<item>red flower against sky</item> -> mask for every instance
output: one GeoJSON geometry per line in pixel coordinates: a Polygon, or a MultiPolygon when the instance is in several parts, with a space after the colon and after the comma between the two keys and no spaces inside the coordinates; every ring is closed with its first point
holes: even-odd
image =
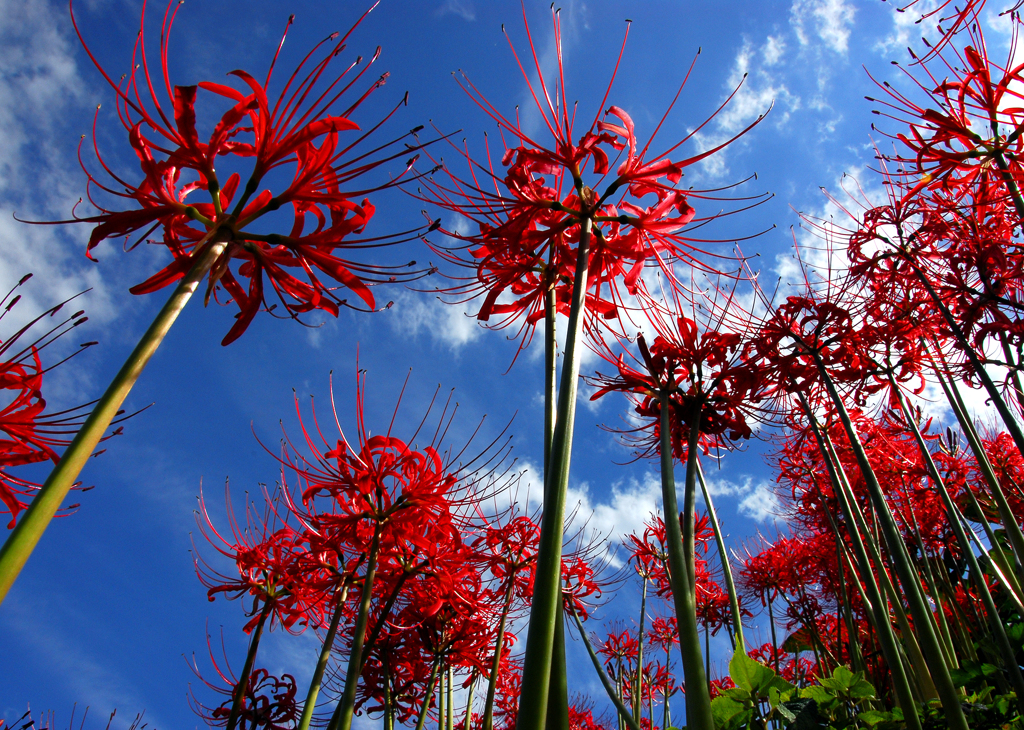
{"type": "Polygon", "coordinates": [[[405,266],[392,267],[360,261],[356,252],[396,242],[406,235],[367,237],[363,233],[375,210],[366,193],[396,184],[402,175],[384,184],[358,181],[370,171],[409,154],[409,147],[394,138],[366,152],[363,145],[398,108],[364,132],[352,117],[369,95],[386,81],[386,73],[353,100],[348,96],[379,55],[361,67],[359,58],[339,73],[330,68],[360,21],[343,36],[331,35],[306,55],[273,98],[268,94],[279,48],[262,83],[244,70],[231,71],[243,88],[210,82],[173,87],[168,74],[169,32],[181,5],[169,2],[159,36],[161,78],[153,79],[145,47],[145,3],[131,71],[117,84],[85,49],[116,94],[117,112],[139,162],[142,180],[136,183],[120,178],[100,153],[94,132],[94,150],[109,183],[89,172],[89,201],[101,212],[74,219],[95,224],[86,253],[108,238],[137,237],[131,248],[161,229],[161,241],[174,258],[166,267],[132,289],[136,295],[156,291],[184,277],[211,243],[228,242],[210,271],[207,298],[222,291],[239,309],[237,320],[223,340],[227,345],[243,333],[259,309],[271,310],[264,284],[267,280],[287,316],[295,318],[316,308],[337,317],[340,306],[378,307],[371,285],[421,275],[405,266]],[[197,127],[196,105],[202,95],[225,107],[205,142],[197,127]],[[215,168],[247,167],[245,181],[237,170],[222,181],[215,168]],[[267,216],[282,208],[291,212],[290,220],[279,222],[267,216]],[[359,299],[357,304],[336,293],[341,286],[359,299]],[[163,103],[157,89],[167,93],[163,103]]]}
{"type": "Polygon", "coordinates": [[[423,199],[470,223],[471,233],[448,225],[442,231],[460,244],[434,249],[450,263],[472,270],[463,283],[446,291],[458,302],[485,295],[476,316],[494,329],[517,325],[522,347],[530,341],[535,326],[545,315],[545,297],[552,291],[558,312],[568,314],[582,230],[588,230],[588,277],[586,305],[590,317],[612,318],[627,295],[632,295],[644,267],[659,267],[671,275],[677,261],[705,270],[717,269],[708,259],[722,256],[705,250],[694,231],[721,215],[719,193],[678,188],[685,169],[725,147],[757,123],[715,148],[687,157],[671,157],[711,120],[706,120],[684,138],[657,156],[649,151],[653,138],[643,145],[638,142],[633,121],[624,108],[606,106],[621,58],[621,49],[601,105],[582,131],[575,122],[586,119],[567,102],[558,12],[553,17],[558,71],[554,80],[544,78],[530,31],[526,29],[538,81],[532,81],[528,63],[517,57],[550,142],[525,132],[518,116],[509,119],[466,78],[459,82],[469,96],[497,123],[501,132],[500,173],[488,146],[485,160],[475,161],[466,148],[452,148],[466,162],[468,173],[462,176],[444,162],[444,175],[428,179],[423,199]],[[691,201],[714,200],[715,213],[699,215],[691,201]]]}
{"type": "MultiPolygon", "coordinates": [[[[67,360],[44,367],[40,351],[86,321],[83,310],[67,314],[70,299],[47,310],[0,340],[0,396],[4,405],[0,409],[0,514],[10,514],[10,520],[5,527],[12,529],[39,485],[12,470],[27,465],[49,461],[55,463],[60,459],[59,451],[68,444],[87,413],[88,404],[54,412],[47,412],[47,404],[42,393],[44,375],[67,360]]],[[[0,321],[9,316],[22,297],[14,292],[31,278],[30,274],[24,277],[0,301],[0,321]]],[[[97,343],[89,342],[82,345],[76,352],[97,343]]],[[[79,505],[71,504],[65,510],[74,510],[79,505]]]]}

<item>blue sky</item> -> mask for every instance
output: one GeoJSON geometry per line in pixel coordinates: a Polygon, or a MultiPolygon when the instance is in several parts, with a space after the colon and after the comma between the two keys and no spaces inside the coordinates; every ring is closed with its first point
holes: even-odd
{"type": "MultiPolygon", "coordinates": [[[[395,287],[376,296],[396,303],[388,312],[309,318],[315,329],[261,314],[238,342],[226,348],[218,344],[232,322],[232,309],[191,302],[128,400],[129,409],[150,405],[82,474],[95,489],[81,496],[82,509],[52,525],[0,612],[0,645],[5,668],[0,717],[13,721],[29,703],[36,712],[53,709],[64,723],[74,702],[91,705],[97,719],[115,707],[128,720],[141,710],[157,728],[199,726],[186,701],[194,651],[201,670],[210,671],[205,636],[223,627],[229,658],[240,667],[244,650],[241,606],[222,600],[210,604],[194,573],[190,552],[197,493],[203,484],[216,519],[228,477],[236,503],[278,477],[273,452],[284,429],[297,434],[293,389],[305,406],[311,394],[326,408],[331,371],[342,423],[352,424],[356,359],[366,371],[369,428],[384,429],[407,373],[413,368],[398,422],[417,423],[436,386],[455,390],[460,409],[451,438],[464,442],[485,415],[484,435],[497,433],[512,418],[517,467],[536,480],[542,417],[540,339],[506,373],[517,343],[476,325],[474,304],[444,305],[431,293],[395,287]]],[[[844,172],[873,188],[870,96],[875,88],[863,66],[882,80],[900,78],[889,60],[902,59],[923,28],[878,0],[568,2],[561,4],[568,93],[592,117],[612,69],[628,16],[633,21],[624,59],[609,102],[628,110],[645,140],[664,113],[698,48],[702,51],[693,74],[652,149],[664,149],[704,121],[747,74],[732,104],[708,125],[688,153],[736,133],[775,102],[766,121],[711,162],[687,170],[692,185],[710,187],[759,174],[746,190],[775,193],[769,203],[727,222],[729,238],[776,227],[745,246],[767,281],[793,278],[789,260],[798,211],[829,214],[820,186],[835,191],[844,172]]],[[[65,344],[98,339],[101,344],[49,375],[45,396],[55,408],[97,398],[167,294],[134,297],[126,290],[163,266],[168,255],[155,245],[124,253],[116,241],[101,245],[95,265],[84,257],[87,226],[29,227],[12,218],[65,219],[86,188],[75,154],[80,135],[89,133],[98,103],[98,140],[106,160],[131,180],[137,176],[127,136],[115,117],[112,94],[75,39],[66,6],[46,0],[0,0],[0,290],[30,271],[36,275],[18,309],[25,317],[83,289],[90,322],[65,344]]],[[[504,113],[529,103],[526,86],[500,29],[503,22],[520,53],[526,50],[520,5],[506,0],[384,0],[352,36],[347,57],[383,52],[377,66],[392,76],[356,118],[370,124],[409,90],[410,103],[389,126],[396,133],[431,122],[479,152],[483,133],[495,128],[450,77],[459,68],[504,113]]],[[[297,16],[278,65],[281,78],[322,35],[349,27],[364,9],[364,2],[196,2],[183,5],[172,35],[171,78],[177,85],[216,80],[235,67],[264,74],[289,13],[297,16]]],[[[631,454],[599,424],[621,425],[626,401],[609,398],[580,406],[571,482],[574,496],[612,542],[637,527],[660,500],[652,463],[628,463],[631,454]]],[[[774,501],[762,443],[752,443],[712,473],[721,517],[735,549],[775,532],[774,501]]],[[[83,34],[99,61],[115,79],[128,70],[140,5],[126,0],[82,0],[75,10],[83,34]]],[[[261,659],[272,672],[294,672],[302,689],[315,660],[315,637],[271,634],[261,659]]],[[[419,224],[421,203],[398,192],[379,197],[372,231],[384,233],[419,224]]],[[[527,13],[545,70],[553,68],[549,3],[527,2],[527,13]]],[[[578,647],[571,649],[573,691],[589,692],[603,708],[600,688],[578,647]]],[[[631,620],[637,601],[629,584],[601,616],[631,620]]],[[[420,243],[387,254],[395,261],[433,258],[420,243]]],[[[162,5],[149,8],[152,46],[162,5]]],[[[721,640],[712,653],[720,660],[727,652],[721,640]]],[[[598,365],[593,356],[582,365],[585,374],[598,365]]],[[[437,276],[423,288],[447,285],[437,276]]],[[[1005,41],[993,31],[992,47],[1005,41]]]]}

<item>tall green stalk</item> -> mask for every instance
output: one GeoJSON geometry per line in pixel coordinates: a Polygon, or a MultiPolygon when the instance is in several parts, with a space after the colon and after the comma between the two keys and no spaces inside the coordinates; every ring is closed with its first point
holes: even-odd
{"type": "Polygon", "coordinates": [[[517,721],[517,730],[538,730],[544,727],[547,710],[556,624],[561,614],[561,557],[566,494],[570,464],[579,370],[579,358],[577,350],[581,340],[592,221],[585,217],[581,224],[579,247],[565,348],[565,355],[558,394],[558,404],[552,441],[550,469],[545,475],[545,499],[534,591],[524,659],[521,697],[517,721]]]}
{"type": "Polygon", "coordinates": [[[26,510],[0,549],[0,602],[1,604],[37,544],[133,386],[182,310],[218,258],[223,254],[228,242],[217,238],[219,229],[214,229],[197,243],[197,248],[205,247],[189,271],[179,283],[95,406],[26,510]]]}
{"type": "Polygon", "coordinates": [[[360,598],[360,602],[353,633],[352,645],[348,663],[343,693],[328,726],[328,730],[350,730],[352,722],[357,687],[362,665],[362,656],[371,604],[373,586],[380,543],[380,529],[379,524],[375,529],[368,556],[360,598]]]}
{"type": "Polygon", "coordinates": [[[499,623],[494,655],[492,662],[483,716],[483,730],[493,730],[493,711],[495,699],[497,681],[501,660],[501,652],[503,644],[507,620],[512,602],[514,585],[511,577],[506,590],[504,603],[499,623]]]}
{"type": "MultiPolygon", "coordinates": [[[[588,637],[584,626],[574,608],[570,607],[569,612],[572,616],[600,680],[610,700],[616,708],[620,724],[624,723],[629,726],[631,730],[641,730],[637,720],[632,715],[630,711],[623,703],[616,689],[604,669],[588,637]]],[[[713,724],[708,729],[713,730],[713,724]]]]}
{"type": "Polygon", "coordinates": [[[711,495],[707,487],[702,468],[698,460],[697,467],[697,476],[707,510],[708,517],[712,527],[729,598],[735,632],[733,639],[733,650],[738,645],[747,649],[743,634],[742,618],[739,600],[723,535],[711,495]]]}
{"type": "Polygon", "coordinates": [[[232,692],[232,704],[227,721],[226,730],[233,730],[237,724],[245,698],[245,693],[248,686],[265,623],[271,612],[273,606],[273,602],[267,601],[262,609],[259,620],[251,635],[250,642],[245,661],[238,682],[232,692]]]}
{"type": "Polygon", "coordinates": [[[332,650],[347,596],[349,586],[347,582],[336,590],[336,605],[318,660],[312,679],[311,679],[298,730],[308,730],[313,714],[323,678],[332,650]]]}
{"type": "Polygon", "coordinates": [[[415,726],[415,730],[423,730],[428,713],[431,699],[438,680],[439,669],[441,662],[441,655],[436,656],[432,665],[430,676],[427,683],[427,688],[424,694],[423,705],[421,709],[415,726]]]}
{"type": "Polygon", "coordinates": [[[660,391],[660,455],[663,505],[670,578],[680,640],[680,646],[686,689],[686,706],[687,728],[715,728],[696,617],[696,601],[694,579],[694,516],[697,473],[697,452],[699,445],[700,403],[694,407],[688,438],[686,477],[684,492],[684,527],[680,525],[674,474],[669,392],[660,391]]]}
{"type": "Polygon", "coordinates": [[[798,393],[799,399],[821,453],[835,494],[848,529],[848,533],[859,568],[861,580],[855,580],[856,587],[863,592],[862,598],[869,611],[869,617],[873,617],[875,631],[882,654],[890,670],[897,701],[903,711],[909,730],[921,730],[920,718],[917,713],[913,693],[893,630],[886,602],[882,597],[877,583],[871,570],[871,565],[862,537],[852,513],[845,486],[845,477],[841,473],[841,466],[834,453],[830,450],[816,418],[804,394],[798,393]]]}
{"type": "Polygon", "coordinates": [[[941,497],[947,513],[947,520],[960,545],[961,553],[967,560],[969,569],[987,612],[992,631],[1010,679],[1016,693],[1019,710],[1024,715],[1024,679],[995,603],[988,586],[987,578],[981,568],[963,526],[961,513],[953,500],[936,466],[917,423],[913,417],[902,393],[889,375],[891,382],[906,420],[909,424],[932,480],[941,497]]]}
{"type": "Polygon", "coordinates": [[[954,730],[968,730],[969,726],[960,703],[960,697],[953,682],[934,628],[934,620],[922,594],[919,577],[909,561],[905,546],[886,503],[881,486],[878,482],[857,431],[841,398],[819,355],[814,353],[819,373],[841,421],[867,486],[889,554],[903,587],[915,624],[916,631],[949,725],[954,730]]]}

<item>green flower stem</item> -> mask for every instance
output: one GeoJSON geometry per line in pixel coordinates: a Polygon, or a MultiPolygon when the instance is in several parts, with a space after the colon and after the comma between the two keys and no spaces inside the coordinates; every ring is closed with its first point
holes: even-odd
{"type": "Polygon", "coordinates": [[[446,679],[447,672],[450,667],[439,672],[438,702],[438,730],[447,730],[445,721],[446,707],[445,697],[446,679]]]}
{"type": "Polygon", "coordinates": [[[687,728],[715,728],[696,617],[696,601],[694,581],[694,515],[698,450],[699,446],[699,414],[701,404],[696,405],[689,429],[684,504],[684,528],[680,524],[674,474],[669,393],[664,391],[659,393],[660,407],[660,451],[662,490],[670,578],[677,621],[686,690],[686,708],[687,728]]]}
{"type": "Polygon", "coordinates": [[[1024,715],[1024,680],[1013,648],[1010,643],[986,579],[962,524],[962,515],[951,497],[920,431],[917,421],[913,417],[903,395],[890,376],[891,381],[906,421],[909,423],[930,475],[942,499],[947,512],[947,520],[952,528],[960,545],[962,555],[966,558],[977,589],[980,594],[1005,666],[1015,691],[1020,712],[1024,715]]]}
{"type": "Polygon", "coordinates": [[[462,730],[471,730],[472,726],[472,712],[474,696],[474,692],[478,677],[478,672],[474,668],[471,682],[470,682],[465,716],[464,729],[462,730]]]}
{"type": "MultiPolygon", "coordinates": [[[[992,556],[992,552],[989,552],[990,564],[996,578],[1007,595],[1013,602],[1018,612],[1024,615],[1024,604],[1020,597],[1020,588],[1012,571],[1004,572],[997,562],[992,556]]],[[[965,490],[974,508],[981,516],[982,524],[990,545],[995,547],[987,549],[981,542],[972,529],[968,528],[968,533],[981,553],[992,551],[998,550],[997,537],[989,524],[983,515],[982,509],[971,489],[965,490]]]]}
{"type": "Polygon", "coordinates": [[[447,711],[447,719],[446,726],[447,730],[454,730],[454,713],[453,690],[453,669],[450,663],[447,669],[446,695],[447,711]]]}
{"type": "Polygon", "coordinates": [[[504,603],[499,623],[494,655],[488,685],[483,716],[483,730],[493,730],[493,711],[495,699],[497,680],[500,668],[501,656],[501,650],[504,643],[504,638],[507,620],[512,603],[514,584],[510,577],[506,590],[504,603]]]}
{"type": "Polygon", "coordinates": [[[375,528],[368,556],[360,598],[360,603],[354,628],[343,693],[328,726],[328,730],[350,730],[352,722],[357,686],[362,666],[362,656],[371,604],[373,586],[380,543],[380,525],[375,528]]]}
{"type": "Polygon", "coordinates": [[[633,717],[639,720],[641,716],[641,707],[642,699],[641,694],[644,640],[644,634],[646,611],[646,606],[648,587],[648,579],[643,577],[638,634],[637,670],[635,674],[632,690],[633,703],[633,717]]]}
{"type": "MultiPolygon", "coordinates": [[[[800,402],[815,437],[846,524],[849,538],[859,567],[860,579],[851,564],[851,575],[872,620],[881,650],[892,676],[893,687],[898,704],[903,710],[909,730],[922,730],[907,672],[899,651],[888,611],[874,576],[862,536],[855,522],[847,495],[845,476],[840,474],[841,465],[830,447],[806,398],[802,392],[798,392],[800,402]]],[[[837,530],[836,535],[837,541],[841,538],[837,530]]]]}
{"type": "MultiPolygon", "coordinates": [[[[901,597],[889,574],[886,561],[879,547],[877,535],[872,535],[865,516],[844,473],[840,471],[840,478],[858,531],[866,536],[866,546],[873,564],[877,566],[881,589],[888,602],[883,601],[882,605],[888,618],[888,605],[892,605],[892,610],[904,641],[906,654],[910,663],[910,669],[916,680],[916,687],[922,700],[934,699],[938,697],[937,691],[928,666],[915,633],[911,628],[901,597]]],[[[828,448],[832,450],[833,458],[839,463],[838,456],[829,436],[825,434],[824,439],[828,448]]]]}
{"type": "Polygon", "coordinates": [[[298,730],[308,730],[313,714],[325,670],[332,652],[334,642],[346,602],[349,587],[347,583],[336,590],[336,605],[312,679],[311,679],[298,730]]]}
{"type": "Polygon", "coordinates": [[[711,495],[707,487],[702,467],[698,460],[697,467],[697,475],[709,518],[714,534],[729,598],[735,631],[733,639],[733,650],[738,645],[746,648],[742,625],[742,618],[738,596],[725,543],[724,538],[711,495]]]}
{"type": "MultiPolygon", "coordinates": [[[[598,676],[609,698],[617,710],[620,723],[624,722],[632,730],[641,730],[637,720],[633,718],[629,710],[622,702],[617,692],[600,661],[586,633],[585,627],[573,607],[570,607],[569,612],[572,616],[598,676]]],[[[714,726],[707,726],[709,730],[713,730],[714,726]]]]}
{"type": "Polygon", "coordinates": [[[133,386],[174,322],[203,279],[228,245],[228,240],[218,240],[215,229],[197,243],[197,248],[202,249],[191,269],[179,283],[92,411],[0,549],[0,604],[2,602],[69,491],[133,386]]]}
{"type": "Polygon", "coordinates": [[[952,730],[969,730],[960,701],[960,696],[953,682],[934,628],[934,620],[922,594],[919,577],[909,561],[904,544],[884,497],[883,490],[878,482],[858,433],[840,396],[819,355],[814,355],[819,372],[845,430],[852,449],[864,478],[892,561],[904,590],[914,619],[920,644],[945,713],[945,718],[952,730]]]}
{"type": "MultiPolygon", "coordinates": [[[[970,419],[965,405],[958,391],[936,368],[936,376],[956,416],[974,454],[980,470],[995,502],[1011,545],[1014,558],[1014,570],[1018,585],[1024,573],[1024,536],[1010,507],[975,427],[970,419]]],[[[984,512],[980,514],[984,522],[984,512]]],[[[1019,591],[1018,595],[1024,597],[1019,591]]]]}
{"type": "Polygon", "coordinates": [[[441,658],[439,654],[435,659],[433,663],[430,676],[427,685],[427,689],[425,693],[422,707],[416,723],[415,730],[423,730],[428,713],[431,699],[438,680],[439,669],[441,662],[441,658]]]}
{"type": "Polygon", "coordinates": [[[272,601],[267,601],[262,609],[258,623],[252,633],[246,657],[240,677],[232,693],[232,706],[227,721],[226,730],[233,730],[237,724],[240,713],[245,700],[245,692],[248,686],[265,623],[271,612],[273,605],[272,601]]]}
{"type": "Polygon", "coordinates": [[[551,451],[551,469],[545,475],[545,500],[536,570],[535,587],[525,651],[520,704],[517,721],[518,730],[538,730],[544,726],[547,709],[555,633],[561,607],[561,559],[566,492],[569,473],[579,370],[578,348],[582,332],[591,228],[590,219],[581,221],[581,231],[565,349],[551,451]]]}
{"type": "Polygon", "coordinates": [[[545,730],[569,730],[568,705],[568,688],[565,643],[564,620],[564,608],[559,605],[555,628],[552,663],[545,730]]]}

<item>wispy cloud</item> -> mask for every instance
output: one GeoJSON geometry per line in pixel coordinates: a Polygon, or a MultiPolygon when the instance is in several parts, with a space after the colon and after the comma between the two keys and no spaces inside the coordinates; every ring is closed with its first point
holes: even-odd
{"type": "Polygon", "coordinates": [[[803,46],[819,43],[822,47],[843,55],[847,53],[850,34],[854,22],[855,8],[843,0],[794,0],[791,10],[792,25],[798,41],[803,46]]]}
{"type": "Polygon", "coordinates": [[[445,0],[438,8],[435,12],[440,16],[452,14],[460,17],[464,20],[470,22],[476,19],[475,7],[472,0],[445,0]]]}

